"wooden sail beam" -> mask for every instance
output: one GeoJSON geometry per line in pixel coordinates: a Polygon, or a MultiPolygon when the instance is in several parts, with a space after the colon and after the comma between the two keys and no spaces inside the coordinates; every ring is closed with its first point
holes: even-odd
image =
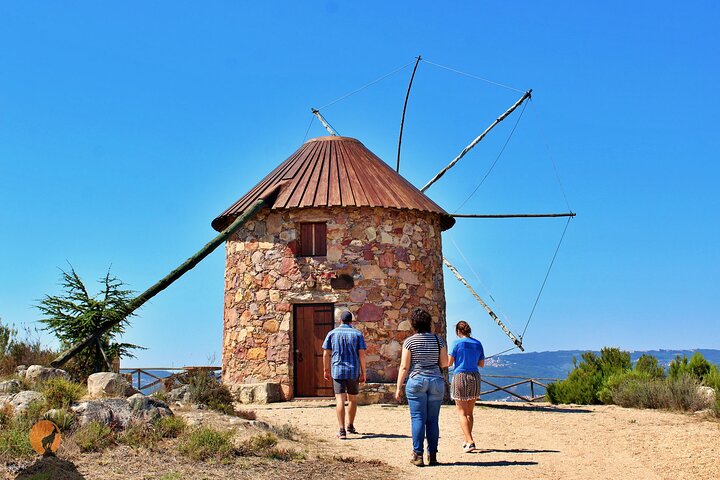
{"type": "Polygon", "coordinates": [[[458,271],[444,256],[443,258],[443,262],[463,285],[466,287],[475,298],[483,307],[494,321],[520,350],[525,351],[521,340],[514,336],[488,305],[481,298],[458,271]]]}
{"type": "Polygon", "coordinates": [[[403,132],[405,115],[410,93],[414,78],[418,65],[421,60],[421,56],[419,55],[416,60],[409,83],[404,104],[403,109],[401,120],[399,135],[397,157],[396,170],[399,174],[400,162],[401,147],[403,132]]]}
{"type": "Polygon", "coordinates": [[[93,345],[99,346],[98,339],[116,325],[123,321],[146,302],[165,289],[187,272],[194,267],[223,243],[245,223],[250,219],[261,209],[266,206],[272,206],[283,184],[278,184],[275,188],[261,197],[253,204],[229,226],[197,252],[169,274],[153,285],[144,292],[130,301],[126,309],[113,319],[105,322],[99,326],[95,333],[80,341],[64,352],[51,362],[52,367],[60,367],[84,349],[93,345]]]}
{"type": "Polygon", "coordinates": [[[501,122],[508,116],[527,99],[531,97],[532,89],[526,91],[518,101],[499,117],[466,147],[462,150],[458,156],[430,180],[425,186],[420,189],[421,192],[425,192],[430,186],[438,180],[474,147],[497,125],[501,122]]]}
{"type": "Polygon", "coordinates": [[[559,213],[537,214],[450,214],[451,217],[456,218],[544,218],[567,217],[575,217],[577,213],[571,212],[566,213],[559,213]]]}
{"type": "Polygon", "coordinates": [[[333,129],[320,113],[320,111],[314,108],[311,108],[312,113],[316,116],[323,126],[330,134],[332,136],[338,136],[337,132],[333,129]]]}

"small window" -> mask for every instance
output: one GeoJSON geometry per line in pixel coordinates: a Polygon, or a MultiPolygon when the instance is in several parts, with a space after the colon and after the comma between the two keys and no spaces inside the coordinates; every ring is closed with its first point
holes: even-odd
{"type": "Polygon", "coordinates": [[[302,223],[300,226],[300,245],[299,256],[325,256],[327,253],[326,230],[326,223],[302,223]]]}

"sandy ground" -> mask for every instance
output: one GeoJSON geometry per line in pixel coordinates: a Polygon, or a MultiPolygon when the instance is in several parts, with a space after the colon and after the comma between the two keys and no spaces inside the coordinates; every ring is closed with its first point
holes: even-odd
{"type": "Polygon", "coordinates": [[[258,418],[277,424],[290,423],[318,440],[318,448],[332,454],[381,460],[401,470],[403,478],[459,479],[654,479],[720,479],[720,422],[696,415],[647,410],[627,409],[615,406],[559,406],[488,402],[481,403],[475,410],[475,438],[479,451],[465,455],[460,447],[463,440],[454,406],[443,406],[440,415],[441,434],[438,458],[444,465],[420,468],[410,465],[411,433],[408,407],[400,405],[360,406],[355,424],[360,433],[343,441],[335,438],[336,426],[334,404],[329,400],[288,402],[255,407],[258,418]]]}

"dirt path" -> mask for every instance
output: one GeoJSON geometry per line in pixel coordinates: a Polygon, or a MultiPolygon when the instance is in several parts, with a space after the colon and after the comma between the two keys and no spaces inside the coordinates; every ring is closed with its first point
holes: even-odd
{"type": "Polygon", "coordinates": [[[529,478],[536,479],[687,479],[720,479],[720,423],[691,415],[647,410],[626,409],[614,406],[558,406],[487,402],[476,408],[475,436],[479,451],[465,455],[460,449],[462,438],[453,406],[443,406],[440,415],[441,435],[438,458],[444,464],[438,467],[417,468],[408,463],[411,444],[409,412],[407,406],[377,405],[359,407],[356,426],[361,435],[351,436],[345,441],[335,439],[336,427],[332,402],[322,400],[280,403],[257,407],[258,418],[277,424],[289,423],[319,440],[320,448],[339,455],[382,460],[402,470],[407,478],[458,479],[462,478],[505,479],[529,478]]]}

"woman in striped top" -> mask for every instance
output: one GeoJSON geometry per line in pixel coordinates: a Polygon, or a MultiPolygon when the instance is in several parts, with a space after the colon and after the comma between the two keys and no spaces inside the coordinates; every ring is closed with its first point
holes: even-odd
{"type": "Polygon", "coordinates": [[[437,450],[439,435],[439,425],[438,421],[440,408],[445,392],[445,381],[440,369],[448,366],[447,348],[441,336],[431,333],[432,319],[428,312],[417,307],[411,314],[410,321],[416,333],[404,340],[395,396],[400,402],[403,382],[409,376],[405,390],[410,409],[413,443],[413,451],[411,462],[417,466],[423,466],[423,447],[425,436],[427,438],[428,465],[437,465],[437,450]]]}

